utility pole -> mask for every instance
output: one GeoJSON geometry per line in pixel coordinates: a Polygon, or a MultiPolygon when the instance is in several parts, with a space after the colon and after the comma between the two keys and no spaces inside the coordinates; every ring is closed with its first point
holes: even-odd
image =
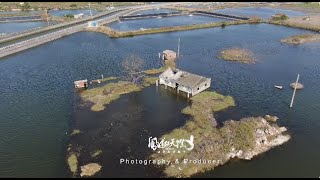
{"type": "Polygon", "coordinates": [[[89,3],[89,7],[90,13],[91,18],[94,19],[92,18],[91,5],[90,7],[91,3],[89,3]]]}
{"type": "Polygon", "coordinates": [[[179,57],[180,51],[180,37],[178,40],[178,48],[177,57],[179,57]]]}
{"type": "Polygon", "coordinates": [[[48,9],[46,9],[46,14],[47,24],[49,27],[48,14],[48,9]]]}
{"type": "Polygon", "coordinates": [[[298,81],[299,79],[299,75],[298,73],[297,79],[295,85],[294,91],[292,97],[290,105],[290,109],[292,107],[295,95],[298,81]]]}

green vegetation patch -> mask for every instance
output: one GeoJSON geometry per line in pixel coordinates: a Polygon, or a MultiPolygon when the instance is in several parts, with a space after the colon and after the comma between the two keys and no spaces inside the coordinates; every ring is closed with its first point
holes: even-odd
{"type": "Polygon", "coordinates": [[[77,173],[78,165],[77,155],[74,153],[73,153],[67,158],[69,159],[67,159],[70,171],[74,174],[75,174],[77,173]]]}
{"type": "Polygon", "coordinates": [[[230,61],[235,61],[243,63],[250,64],[255,63],[255,60],[254,56],[252,52],[246,49],[236,48],[231,48],[229,49],[221,50],[219,53],[218,58],[219,58],[230,61]]]}
{"type": "Polygon", "coordinates": [[[71,136],[76,135],[81,133],[82,132],[78,129],[74,129],[72,133],[71,132],[71,136]]]}
{"type": "Polygon", "coordinates": [[[156,68],[152,69],[150,69],[143,72],[148,75],[158,74],[164,72],[167,68],[168,67],[164,66],[162,67],[161,67],[157,69],[156,68]]]}
{"type": "MultiPolygon", "coordinates": [[[[227,139],[224,139],[220,130],[215,127],[215,120],[212,113],[235,105],[233,98],[229,96],[224,96],[215,92],[203,92],[191,98],[192,104],[182,110],[182,113],[191,115],[193,117],[182,127],[176,129],[169,133],[162,136],[161,139],[189,139],[192,134],[194,137],[194,149],[191,151],[182,151],[179,153],[155,153],[151,155],[151,159],[161,159],[170,160],[174,163],[177,158],[181,164],[173,166],[165,166],[164,173],[169,177],[189,177],[194,174],[213,168],[218,165],[214,163],[210,164],[204,164],[196,165],[192,163],[182,164],[183,159],[195,160],[196,158],[201,159],[205,159],[216,160],[217,164],[219,159],[222,162],[226,152],[231,149],[231,144],[225,143],[227,139]]],[[[243,137],[241,131],[239,136],[243,137]]],[[[234,130],[237,128],[235,127],[230,129],[234,130]]]]}
{"type": "Polygon", "coordinates": [[[125,81],[120,81],[113,83],[109,83],[102,87],[92,88],[94,89],[89,89],[81,93],[81,97],[85,100],[92,102],[94,104],[91,108],[92,111],[101,111],[105,109],[105,106],[109,104],[120,97],[122,94],[126,94],[131,92],[140,91],[141,89],[138,85],[125,81]]]}
{"type": "Polygon", "coordinates": [[[103,151],[100,149],[99,149],[95,151],[91,154],[92,159],[93,158],[97,157],[101,155],[103,151]]]}
{"type": "Polygon", "coordinates": [[[146,87],[150,86],[151,85],[156,84],[156,81],[160,78],[156,77],[144,77],[143,82],[143,86],[146,87]]]}
{"type": "Polygon", "coordinates": [[[109,81],[119,79],[116,77],[107,77],[99,80],[102,82],[109,81]]]}
{"type": "Polygon", "coordinates": [[[296,45],[312,42],[320,41],[320,34],[300,34],[302,35],[298,35],[292,36],[282,39],[281,40],[282,43],[292,44],[296,45]]]}

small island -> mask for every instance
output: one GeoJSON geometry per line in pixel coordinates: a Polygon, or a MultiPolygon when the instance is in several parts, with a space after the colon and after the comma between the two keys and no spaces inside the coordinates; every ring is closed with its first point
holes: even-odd
{"type": "Polygon", "coordinates": [[[288,37],[283,39],[281,39],[281,43],[284,43],[296,45],[308,43],[313,42],[320,42],[320,34],[300,34],[302,35],[297,35],[288,37]]]}
{"type": "Polygon", "coordinates": [[[247,64],[250,64],[255,63],[255,59],[252,52],[246,49],[238,48],[232,48],[228,49],[222,50],[219,52],[219,54],[218,58],[230,61],[235,61],[247,64]]]}
{"type": "Polygon", "coordinates": [[[284,127],[280,127],[274,123],[277,118],[269,116],[264,117],[252,117],[244,118],[239,121],[231,120],[226,121],[221,128],[216,127],[216,122],[213,113],[235,105],[233,98],[229,96],[224,96],[215,92],[203,92],[191,98],[192,102],[191,106],[189,106],[182,110],[182,113],[193,116],[183,127],[175,129],[171,132],[161,137],[161,139],[188,139],[192,134],[194,138],[194,148],[190,151],[182,151],[177,154],[173,153],[164,153],[154,152],[149,158],[156,160],[163,159],[172,163],[172,164],[162,166],[167,177],[188,177],[205,171],[212,170],[216,167],[227,163],[230,159],[235,158],[249,160],[258,155],[286,142],[290,139],[290,135],[284,133],[288,130],[284,127]],[[268,122],[271,118],[272,120],[268,122]]]}
{"type": "MultiPolygon", "coordinates": [[[[267,115],[263,117],[249,117],[238,120],[229,120],[224,122],[222,127],[218,127],[214,114],[222,110],[235,106],[235,100],[230,96],[225,96],[215,92],[206,90],[192,97],[191,98],[191,104],[180,111],[184,114],[190,115],[190,120],[187,121],[185,125],[163,135],[160,139],[188,139],[191,134],[194,141],[194,148],[189,151],[183,151],[178,148],[179,153],[161,153],[154,151],[149,158],[153,160],[162,160],[169,161],[172,163],[159,166],[164,169],[163,173],[168,177],[190,177],[196,174],[211,170],[218,166],[222,165],[234,158],[250,160],[254,157],[286,142],[291,138],[285,127],[281,127],[276,124],[278,117],[267,115]],[[196,163],[202,161],[210,161],[210,163],[196,163]]],[[[129,80],[119,80],[119,78],[107,78],[106,81],[110,80],[118,79],[118,82],[108,82],[103,86],[90,89],[83,92],[81,96],[84,100],[92,103],[91,110],[96,111],[101,111],[105,109],[106,105],[116,100],[123,94],[140,91],[144,88],[149,86],[155,84],[158,77],[154,76],[145,76],[149,74],[152,75],[163,71],[164,67],[158,69],[146,70],[142,70],[135,65],[142,63],[138,57],[132,57],[124,63],[124,69],[130,69],[134,68],[136,72],[142,72],[143,76],[139,76],[140,81],[136,81],[137,73],[133,73],[135,76],[128,75],[129,80]],[[130,66],[125,65],[130,62],[130,66]]],[[[78,159],[80,152],[76,147],[71,145],[68,150],[67,160],[70,170],[74,176],[78,175],[79,166],[78,159]]],[[[80,176],[92,176],[101,169],[101,165],[92,163],[86,166],[81,166],[81,172],[80,176]]],[[[95,162],[102,152],[100,148],[91,153],[91,157],[95,162]]]]}

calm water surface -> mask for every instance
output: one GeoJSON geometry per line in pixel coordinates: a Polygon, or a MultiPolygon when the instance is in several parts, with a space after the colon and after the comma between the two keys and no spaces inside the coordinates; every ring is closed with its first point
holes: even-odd
{"type": "Polygon", "coordinates": [[[299,11],[289,10],[280,9],[263,7],[244,7],[240,8],[227,8],[218,10],[214,10],[214,12],[221,13],[229,14],[233,15],[248,16],[248,17],[253,16],[258,16],[262,18],[267,19],[271,17],[271,16],[279,13],[288,15],[289,17],[302,16],[306,14],[304,13],[299,11]]]}
{"type": "Polygon", "coordinates": [[[26,30],[35,28],[40,27],[47,25],[47,22],[41,21],[38,21],[34,22],[16,22],[0,23],[0,33],[11,33],[24,31],[26,30]]]}
{"type": "Polygon", "coordinates": [[[171,26],[180,26],[194,24],[200,24],[214,22],[229,21],[231,20],[220,18],[211,17],[205,16],[195,15],[189,16],[176,16],[160,18],[139,19],[135,20],[128,20],[120,22],[115,22],[109,25],[109,27],[110,27],[117,30],[122,31],[139,30],[141,28],[147,29],[148,28],[155,28],[171,26]]]}
{"type": "Polygon", "coordinates": [[[131,38],[111,39],[102,34],[90,32],[82,32],[0,59],[0,68],[1,97],[0,106],[0,176],[5,177],[62,177],[69,176],[65,162],[65,154],[69,140],[68,132],[73,128],[79,128],[84,134],[71,141],[83,147],[83,157],[80,161],[80,165],[93,161],[86,155],[97,148],[103,148],[103,156],[95,161],[102,163],[103,169],[97,176],[113,177],[117,176],[134,177],[162,177],[161,172],[150,167],[119,165],[119,158],[145,158],[151,151],[147,149],[148,137],[161,135],[184,124],[188,117],[177,112],[189,104],[186,100],[154,86],[147,88],[141,92],[124,95],[117,101],[109,105],[105,111],[96,113],[89,111],[86,106],[78,106],[79,97],[73,88],[73,81],[80,79],[96,79],[103,73],[105,77],[123,75],[120,64],[125,57],[134,53],[145,60],[145,69],[160,67],[158,53],[165,49],[175,50],[178,38],[181,38],[181,58],[178,62],[178,68],[212,78],[211,90],[234,97],[238,106],[215,115],[219,122],[231,119],[237,120],[243,117],[270,114],[276,115],[280,118],[279,123],[287,127],[293,138],[286,144],[276,148],[250,161],[235,161],[200,176],[205,177],[318,177],[319,173],[320,149],[319,133],[320,85],[319,81],[320,75],[320,43],[314,43],[298,46],[285,45],[278,42],[281,38],[308,32],[304,30],[265,24],[243,25],[187,31],[140,36],[131,38]],[[257,64],[250,65],[228,62],[216,58],[218,51],[230,47],[242,47],[252,50],[258,60],[257,64]],[[300,82],[304,84],[305,89],[298,91],[293,108],[288,108],[292,92],[289,84],[295,81],[297,73],[300,73],[300,82]],[[275,89],[274,85],[284,85],[284,90],[275,89]]]}
{"type": "Polygon", "coordinates": [[[164,13],[179,12],[178,10],[168,9],[162,8],[158,8],[160,9],[154,9],[139,11],[132,14],[132,15],[145,14],[151,14],[164,13]]]}

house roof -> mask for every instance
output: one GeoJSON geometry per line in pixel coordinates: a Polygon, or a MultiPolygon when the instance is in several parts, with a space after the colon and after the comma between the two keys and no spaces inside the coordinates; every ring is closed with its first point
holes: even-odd
{"type": "Polygon", "coordinates": [[[173,53],[177,53],[175,51],[169,50],[164,50],[163,53],[168,54],[173,53]]]}
{"type": "Polygon", "coordinates": [[[172,83],[178,83],[178,84],[192,89],[196,87],[198,85],[210,79],[202,76],[183,71],[177,69],[174,71],[170,68],[167,69],[167,70],[163,72],[160,76],[160,78],[168,77],[170,79],[166,79],[172,83]]]}

